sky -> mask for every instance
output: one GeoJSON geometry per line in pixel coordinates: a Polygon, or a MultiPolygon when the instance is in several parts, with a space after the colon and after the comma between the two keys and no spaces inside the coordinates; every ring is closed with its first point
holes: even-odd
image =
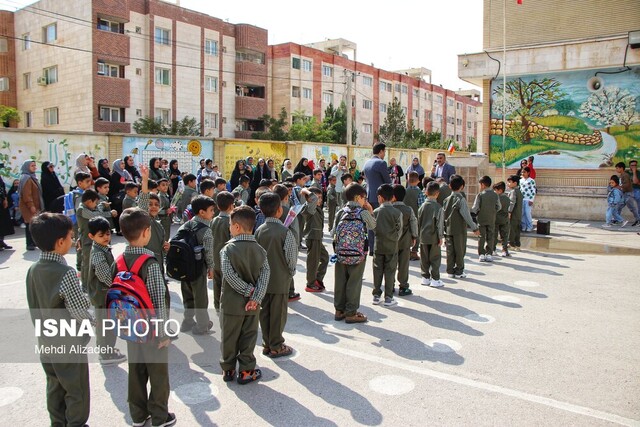
{"type": "MultiPolygon", "coordinates": [[[[268,29],[268,44],[292,43],[305,44],[341,37],[357,44],[357,61],[391,71],[423,66],[432,71],[432,83],[439,84],[450,90],[478,88],[457,78],[457,54],[482,52],[483,0],[396,0],[382,3],[341,0],[326,0],[313,3],[289,0],[279,0],[268,2],[261,0],[225,1],[195,0],[180,0],[180,6],[202,12],[235,24],[245,23],[268,29]]],[[[12,10],[35,2],[27,0],[0,0],[0,8],[12,10]]]]}

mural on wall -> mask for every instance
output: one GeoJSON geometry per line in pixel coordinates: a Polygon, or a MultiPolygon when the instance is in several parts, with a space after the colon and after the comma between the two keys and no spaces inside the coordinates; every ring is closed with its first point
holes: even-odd
{"type": "Polygon", "coordinates": [[[491,88],[490,161],[502,167],[503,131],[505,136],[504,156],[507,167],[518,167],[521,160],[531,155],[535,155],[535,166],[541,168],[562,168],[593,169],[601,167],[612,167],[616,162],[640,158],[640,71],[636,68],[619,73],[609,74],[620,69],[577,71],[561,73],[518,76],[507,79],[505,89],[501,79],[494,81],[491,88]],[[504,126],[502,122],[503,112],[505,116],[504,126]]]}
{"type": "MultiPolygon", "coordinates": [[[[358,169],[361,170],[363,169],[366,162],[368,160],[372,157],[372,150],[369,146],[369,148],[353,148],[353,154],[351,158],[348,158],[348,161],[354,159],[357,161],[358,169]]],[[[385,158],[385,162],[389,159],[385,158]]]]}
{"type": "Polygon", "coordinates": [[[331,146],[325,145],[308,145],[304,144],[302,148],[302,157],[313,160],[315,165],[318,165],[318,159],[326,159],[326,166],[330,165],[332,160],[338,160],[341,155],[347,156],[348,155],[346,146],[342,147],[331,146]]]}
{"type": "Polygon", "coordinates": [[[279,174],[284,160],[287,156],[287,146],[283,143],[268,143],[249,141],[234,142],[225,144],[224,153],[224,173],[225,179],[229,179],[234,168],[237,160],[244,159],[250,156],[254,158],[254,165],[257,165],[259,157],[266,160],[270,159],[274,159],[274,164],[279,174]]]}
{"type": "Polygon", "coordinates": [[[213,159],[213,140],[166,137],[161,138],[129,137],[123,137],[123,157],[129,155],[134,156],[135,164],[143,164],[148,165],[150,159],[154,157],[164,158],[170,160],[178,160],[178,167],[183,172],[190,172],[195,174],[199,168],[199,160],[202,158],[209,158],[213,159]]]}
{"type": "Polygon", "coordinates": [[[0,173],[5,179],[5,183],[20,177],[20,169],[25,160],[32,159],[37,163],[37,173],[39,177],[41,170],[41,164],[46,161],[54,163],[57,176],[63,185],[71,185],[73,181],[73,172],[77,156],[84,153],[96,158],[96,162],[101,158],[106,157],[107,149],[107,137],[103,136],[60,134],[51,134],[7,132],[0,132],[0,163],[4,163],[4,168],[0,169],[0,173]]]}
{"type": "Polygon", "coordinates": [[[392,157],[396,159],[396,162],[405,172],[411,164],[414,157],[418,157],[420,160],[420,155],[418,151],[410,151],[391,149],[389,153],[386,155],[385,160],[388,164],[392,157]]]}

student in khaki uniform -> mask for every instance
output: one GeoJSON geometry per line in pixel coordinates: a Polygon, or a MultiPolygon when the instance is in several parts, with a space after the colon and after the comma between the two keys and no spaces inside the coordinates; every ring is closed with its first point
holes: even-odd
{"type": "Polygon", "coordinates": [[[511,175],[507,180],[507,185],[511,191],[509,194],[509,246],[515,251],[519,251],[521,244],[520,240],[522,212],[523,196],[519,186],[519,177],[516,175],[511,175]]]}
{"type": "Polygon", "coordinates": [[[195,175],[191,174],[186,174],[183,179],[184,185],[184,190],[182,194],[176,204],[176,209],[180,218],[181,218],[184,211],[191,202],[194,197],[198,195],[196,188],[197,184],[197,179],[195,175]]]}
{"type": "Polygon", "coordinates": [[[471,228],[476,236],[480,234],[477,226],[471,217],[467,203],[462,191],[465,185],[464,179],[457,175],[451,177],[449,185],[453,193],[444,201],[445,240],[447,251],[447,273],[450,278],[455,278],[462,279],[468,277],[464,270],[464,257],[466,253],[467,239],[467,226],[471,228]]]}
{"type": "Polygon", "coordinates": [[[322,202],[322,190],[313,187],[308,190],[302,188],[300,195],[304,194],[307,200],[307,209],[302,211],[302,216],[305,224],[303,233],[307,249],[307,265],[306,286],[305,290],[308,292],[322,292],[325,288],[323,280],[327,270],[329,259],[329,255],[322,242],[324,223],[324,213],[321,208],[322,202]]]}
{"type": "Polygon", "coordinates": [[[259,307],[267,291],[270,275],[270,270],[266,252],[256,241],[252,233],[255,223],[255,213],[249,206],[241,206],[234,209],[230,215],[230,232],[232,237],[220,252],[222,276],[222,294],[221,298],[222,316],[221,328],[222,332],[220,365],[223,371],[223,381],[232,381],[236,376],[236,365],[240,372],[237,378],[238,383],[245,384],[261,379],[261,370],[256,368],[256,359],[253,353],[256,344],[259,320],[259,307]]]}
{"type": "Polygon", "coordinates": [[[435,181],[440,185],[440,190],[439,195],[437,201],[441,206],[444,206],[444,200],[450,196],[452,192],[450,185],[445,182],[443,178],[439,178],[435,181]]]}
{"type": "MultiPolygon", "coordinates": [[[[166,288],[159,264],[151,251],[145,248],[151,238],[151,216],[140,208],[124,209],[119,219],[120,229],[127,242],[123,255],[125,264],[131,269],[141,255],[151,256],[139,269],[139,275],[146,285],[150,297],[160,326],[157,330],[158,336],[150,342],[142,343],[127,341],[128,359],[128,398],[130,414],[135,426],[142,426],[151,418],[151,425],[168,427],[176,424],[176,415],[168,412],[168,402],[170,391],[168,364],[168,348],[171,338],[165,335],[164,323],[168,320],[169,307],[166,300],[166,288]]],[[[118,272],[115,262],[112,267],[112,279],[118,272]]]]}
{"type": "MultiPolygon", "coordinates": [[[[424,192],[419,186],[420,182],[418,172],[412,171],[407,174],[408,184],[406,188],[406,194],[404,200],[404,204],[410,207],[413,211],[415,218],[417,218],[419,207],[424,203],[425,199],[424,192]]],[[[410,260],[415,261],[419,260],[418,251],[418,238],[411,249],[410,260]]]]}
{"type": "Polygon", "coordinates": [[[328,184],[326,195],[327,199],[328,211],[328,224],[329,232],[331,233],[333,229],[335,218],[337,204],[336,181],[336,176],[330,175],[328,179],[328,184]]]}
{"type": "MultiPolygon", "coordinates": [[[[160,266],[163,277],[165,273],[164,262],[164,256],[169,248],[169,243],[165,239],[165,231],[160,222],[158,216],[161,209],[161,202],[160,197],[155,193],[151,191],[157,190],[157,185],[154,180],[149,180],[149,168],[145,165],[140,165],[139,170],[142,179],[141,188],[141,192],[138,198],[138,206],[143,210],[149,213],[151,217],[151,238],[145,248],[153,252],[160,266]]],[[[169,292],[167,287],[167,298],[169,298],[169,292]]]]}
{"type": "Polygon", "coordinates": [[[125,185],[125,195],[122,202],[122,206],[123,210],[129,208],[138,207],[137,199],[139,190],[138,184],[131,182],[127,182],[125,185]]]}
{"type": "MultiPolygon", "coordinates": [[[[79,229],[79,225],[77,221],[77,211],[80,207],[82,194],[91,187],[93,181],[89,173],[81,172],[75,173],[75,179],[78,187],[72,191],[72,199],[76,216],[76,222],[73,226],[74,234],[74,238],[76,241],[76,269],[82,273],[82,263],[83,259],[82,248],[82,244],[77,244],[80,242],[79,229]]],[[[83,289],[86,287],[83,283],[83,289]]]]}
{"type": "Polygon", "coordinates": [[[169,180],[166,178],[162,178],[157,182],[158,186],[158,191],[157,193],[160,199],[160,210],[158,213],[158,217],[163,228],[164,232],[164,241],[168,242],[170,238],[171,231],[170,230],[172,222],[172,216],[171,201],[170,197],[168,193],[169,189],[169,180]]]}
{"type": "Polygon", "coordinates": [[[393,297],[393,290],[397,263],[398,241],[402,233],[402,213],[392,206],[393,192],[393,187],[389,184],[382,184],[377,191],[377,198],[380,206],[372,212],[376,220],[373,269],[373,305],[380,305],[382,292],[381,287],[384,279],[385,285],[383,306],[392,306],[398,304],[393,297]]]}
{"type": "Polygon", "coordinates": [[[399,283],[399,296],[408,296],[413,293],[409,286],[409,261],[417,240],[418,234],[417,219],[412,208],[404,203],[405,197],[408,191],[400,184],[393,185],[393,206],[402,213],[402,232],[398,242],[397,279],[399,283]]]}
{"type": "MultiPolygon", "coordinates": [[[[73,318],[78,320],[91,319],[89,311],[89,301],[83,292],[74,269],[66,264],[64,257],[73,245],[73,223],[67,216],[61,214],[43,213],[31,220],[30,229],[34,242],[42,252],[38,261],[29,268],[26,278],[26,293],[32,321],[54,318],[69,321],[73,318]]],[[[77,354],[53,355],[42,353],[40,359],[47,381],[47,406],[52,426],[84,426],[89,418],[90,406],[90,395],[88,361],[87,354],[77,354]]],[[[75,345],[86,345],[89,341],[89,337],[57,337],[49,338],[41,335],[38,339],[38,345],[49,347],[65,344],[67,349],[75,345]]]]}
{"type": "Polygon", "coordinates": [[[421,273],[422,277],[421,284],[425,286],[438,287],[444,286],[440,279],[441,251],[441,246],[444,235],[444,221],[442,208],[437,201],[440,188],[439,184],[428,177],[431,181],[425,186],[427,198],[424,204],[420,207],[418,215],[418,224],[420,239],[420,243],[421,273]]]}
{"type": "Polygon", "coordinates": [[[297,261],[297,244],[293,232],[283,225],[279,218],[282,213],[281,197],[274,193],[264,193],[259,200],[260,209],[265,216],[265,222],[257,228],[255,235],[256,241],[265,249],[270,269],[270,277],[267,292],[261,304],[260,321],[263,340],[263,353],[269,357],[274,358],[286,356],[292,353],[292,348],[284,343],[283,331],[286,324],[289,287],[290,282],[295,274],[297,261]]]}
{"type": "Polygon", "coordinates": [[[510,201],[509,196],[505,193],[506,187],[505,183],[501,181],[494,185],[493,188],[499,198],[501,205],[501,209],[497,212],[496,217],[495,229],[493,239],[493,255],[498,257],[497,248],[498,237],[500,237],[502,241],[502,252],[500,256],[505,257],[509,257],[511,256],[508,250],[509,230],[509,211],[510,201]]]}
{"type": "MultiPolygon", "coordinates": [[[[279,219],[284,224],[290,209],[289,205],[290,201],[290,190],[285,185],[279,184],[274,186],[273,192],[279,196],[281,200],[282,213],[279,219]]],[[[300,244],[298,217],[296,216],[290,224],[288,228],[292,232],[298,248],[300,244]]],[[[300,294],[295,291],[293,276],[289,282],[289,289],[288,302],[296,301],[300,299],[300,294]]]]}
{"type": "MultiPolygon", "coordinates": [[[[103,177],[100,177],[95,180],[95,190],[98,194],[99,198],[97,209],[104,212],[111,211],[111,203],[108,196],[109,191],[110,187],[110,181],[103,177]]],[[[113,217],[107,218],[112,230],[115,226],[115,222],[113,217]]]]}
{"type": "Polygon", "coordinates": [[[220,212],[213,220],[211,224],[211,228],[213,239],[213,255],[214,259],[213,274],[214,307],[218,314],[220,310],[222,283],[222,276],[220,254],[222,249],[231,238],[230,229],[230,215],[234,208],[235,197],[229,192],[225,191],[220,191],[216,197],[216,203],[220,212]]]}
{"type": "Polygon", "coordinates": [[[354,213],[365,223],[366,230],[362,237],[364,248],[364,258],[362,262],[352,265],[344,264],[338,261],[335,265],[334,302],[335,314],[334,319],[338,321],[345,320],[346,323],[362,323],[367,321],[367,317],[359,311],[363,277],[368,249],[366,243],[368,231],[376,229],[376,221],[373,215],[373,209],[367,200],[366,190],[360,184],[353,184],[344,189],[343,193],[348,203],[336,213],[335,223],[332,227],[332,240],[336,240],[336,228],[345,216],[354,213]]]}
{"type": "Polygon", "coordinates": [[[490,176],[484,176],[479,179],[480,192],[476,197],[471,212],[477,215],[477,219],[480,236],[478,246],[479,262],[493,262],[492,255],[494,244],[493,240],[495,231],[496,214],[501,208],[501,204],[498,196],[491,187],[492,182],[490,176]]]}

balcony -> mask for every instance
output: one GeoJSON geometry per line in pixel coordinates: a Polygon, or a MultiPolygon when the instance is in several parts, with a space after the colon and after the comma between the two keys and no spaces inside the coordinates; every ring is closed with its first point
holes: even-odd
{"type": "Polygon", "coordinates": [[[130,40],[128,35],[114,32],[100,30],[96,28],[93,35],[93,42],[94,58],[109,62],[113,62],[122,65],[129,65],[130,40]]]}
{"type": "Polygon", "coordinates": [[[235,98],[236,104],[236,109],[235,114],[237,118],[246,119],[257,119],[267,113],[267,106],[266,99],[253,97],[238,96],[235,98]]]}
{"type": "Polygon", "coordinates": [[[267,82],[267,65],[254,62],[245,61],[237,62],[235,67],[236,77],[236,83],[240,83],[259,86],[266,86],[267,82]]]}
{"type": "Polygon", "coordinates": [[[93,91],[94,103],[102,105],[109,105],[119,107],[130,107],[130,80],[128,79],[96,75],[94,79],[94,89],[93,91]]]}

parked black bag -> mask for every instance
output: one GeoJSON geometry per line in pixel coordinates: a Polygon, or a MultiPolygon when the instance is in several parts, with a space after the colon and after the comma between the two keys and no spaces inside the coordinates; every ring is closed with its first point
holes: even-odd
{"type": "Polygon", "coordinates": [[[192,281],[199,277],[203,272],[204,258],[204,249],[198,242],[196,233],[207,225],[193,221],[191,222],[184,224],[170,241],[170,246],[166,258],[166,266],[167,274],[170,278],[181,281],[192,281]]]}

